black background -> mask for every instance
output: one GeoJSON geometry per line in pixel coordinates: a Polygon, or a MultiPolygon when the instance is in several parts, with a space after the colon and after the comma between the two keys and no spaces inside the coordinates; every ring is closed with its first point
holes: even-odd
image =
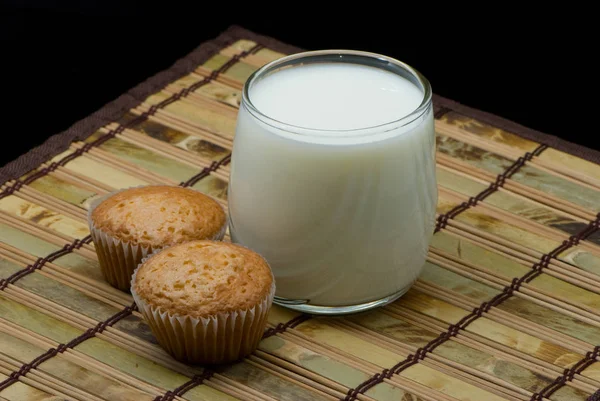
{"type": "Polygon", "coordinates": [[[15,1],[2,3],[0,14],[0,62],[2,85],[2,140],[0,166],[84,117],[151,75],[166,68],[204,41],[215,37],[230,25],[235,24],[306,49],[342,48],[372,51],[398,58],[416,67],[429,79],[435,92],[470,106],[497,114],[532,128],[593,148],[600,149],[595,120],[597,75],[595,60],[598,47],[593,11],[581,8],[525,11],[524,5],[516,7],[487,3],[466,9],[428,4],[412,8],[403,3],[369,2],[332,4],[284,3],[267,7],[264,2],[237,6],[232,3],[164,2],[160,4],[108,1],[66,2],[15,1]]]}

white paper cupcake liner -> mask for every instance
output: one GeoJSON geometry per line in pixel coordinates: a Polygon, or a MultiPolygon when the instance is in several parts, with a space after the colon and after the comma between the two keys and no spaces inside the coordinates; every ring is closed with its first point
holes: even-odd
{"type": "MultiPolygon", "coordinates": [[[[275,292],[275,284],[274,280],[267,297],[250,309],[244,309],[197,318],[188,315],[184,316],[176,314],[172,315],[158,307],[153,307],[136,293],[134,284],[138,269],[136,268],[131,280],[131,293],[139,309],[160,345],[177,360],[193,364],[216,364],[236,361],[250,354],[257,348],[262,336],[275,292]]],[[[151,255],[141,261],[140,266],[148,259],[151,255]]]]}
{"type": "MultiPolygon", "coordinates": [[[[106,199],[112,196],[129,189],[145,187],[146,186],[136,186],[115,191],[104,195],[93,200],[90,204],[88,211],[87,218],[91,236],[99,259],[99,264],[103,275],[106,281],[112,286],[124,291],[129,291],[131,282],[131,277],[134,271],[140,263],[142,259],[170,244],[157,248],[135,244],[117,238],[96,227],[91,217],[95,208],[106,199]]],[[[228,226],[227,219],[218,234],[207,240],[215,240],[219,241],[223,239],[228,226]]],[[[215,202],[222,208],[219,202],[215,202]]]]}

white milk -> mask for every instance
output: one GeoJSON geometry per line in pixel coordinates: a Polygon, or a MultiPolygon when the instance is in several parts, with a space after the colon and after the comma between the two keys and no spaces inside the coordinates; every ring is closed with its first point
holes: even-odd
{"type": "Polygon", "coordinates": [[[262,254],[272,266],[276,279],[278,297],[309,301],[310,305],[331,306],[358,305],[406,291],[417,277],[424,263],[432,231],[437,200],[434,154],[435,139],[431,107],[415,119],[377,128],[369,128],[396,121],[418,109],[424,95],[420,88],[403,77],[384,70],[356,64],[322,63],[297,66],[277,71],[253,83],[249,89],[249,98],[256,110],[243,103],[240,109],[234,145],[229,198],[232,239],[262,254]]]}

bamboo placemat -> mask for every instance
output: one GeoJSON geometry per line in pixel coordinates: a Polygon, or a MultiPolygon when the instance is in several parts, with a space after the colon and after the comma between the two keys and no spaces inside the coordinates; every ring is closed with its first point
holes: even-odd
{"type": "Polygon", "coordinates": [[[308,400],[414,401],[593,400],[600,385],[600,213],[600,158],[598,153],[441,98],[435,98],[439,192],[438,221],[427,263],[416,285],[397,302],[368,313],[340,318],[315,318],[274,306],[259,350],[240,363],[211,369],[185,365],[172,360],[157,344],[128,295],[112,288],[102,280],[84,216],[91,199],[118,188],[153,183],[179,184],[196,188],[227,204],[228,165],[241,86],[252,71],[267,62],[298,49],[234,26],[215,40],[204,44],[169,69],[128,92],[111,104],[1,170],[0,221],[0,400],[308,400]]]}

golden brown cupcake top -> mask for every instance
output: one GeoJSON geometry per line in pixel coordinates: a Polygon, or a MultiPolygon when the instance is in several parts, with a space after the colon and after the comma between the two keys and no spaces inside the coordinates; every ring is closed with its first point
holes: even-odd
{"type": "Polygon", "coordinates": [[[242,246],[230,243],[214,241],[193,241],[164,249],[147,260],[139,267],[132,287],[140,298],[154,308],[158,308],[171,314],[186,315],[198,318],[225,312],[251,308],[265,299],[271,289],[273,278],[269,265],[260,255],[242,246]]]}
{"type": "Polygon", "coordinates": [[[200,239],[213,239],[223,228],[226,222],[226,215],[221,206],[213,199],[199,192],[192,189],[170,186],[147,186],[136,188],[131,188],[113,195],[101,202],[92,212],[91,217],[94,226],[112,236],[127,242],[155,248],[200,239]]]}

